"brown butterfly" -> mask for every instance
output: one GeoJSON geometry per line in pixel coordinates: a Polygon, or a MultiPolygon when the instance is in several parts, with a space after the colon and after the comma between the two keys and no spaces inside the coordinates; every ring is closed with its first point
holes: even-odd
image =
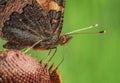
{"type": "Polygon", "coordinates": [[[67,35],[61,35],[62,26],[63,24],[64,10],[65,4],[65,0],[3,0],[5,1],[1,1],[0,8],[0,34],[1,38],[7,40],[8,42],[2,47],[9,49],[20,49],[33,46],[34,49],[51,49],[56,48],[58,44],[62,44],[60,45],[67,43],[67,41],[72,37],[70,37],[67,35]]]}
{"type": "Polygon", "coordinates": [[[70,34],[76,33],[82,30],[84,30],[95,27],[97,26],[91,26],[83,29],[79,29],[65,34],[61,34],[61,32],[63,24],[64,10],[65,4],[65,0],[2,0],[2,1],[0,0],[0,34],[1,38],[7,40],[8,42],[2,47],[9,49],[21,49],[26,47],[30,47],[36,49],[41,49],[46,50],[56,48],[58,44],[62,45],[68,42],[71,38],[70,34]]]}

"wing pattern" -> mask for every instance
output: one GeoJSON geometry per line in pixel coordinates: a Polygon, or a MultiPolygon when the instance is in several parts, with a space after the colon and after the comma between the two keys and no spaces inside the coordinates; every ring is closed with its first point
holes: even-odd
{"type": "MultiPolygon", "coordinates": [[[[8,21],[7,19],[6,19],[3,25],[2,30],[2,38],[9,41],[4,45],[5,48],[12,49],[21,49],[27,46],[31,46],[35,43],[40,40],[42,40],[39,44],[34,47],[35,48],[41,48],[50,49],[56,47],[57,43],[58,40],[61,32],[63,20],[64,1],[65,0],[32,0],[31,4],[30,1],[26,0],[22,0],[24,1],[28,1],[30,3],[28,4],[24,4],[24,6],[18,7],[20,8],[11,12],[13,13],[10,13],[8,21]],[[21,11],[21,7],[23,7],[22,9],[21,11]]],[[[18,1],[20,0],[16,0],[14,1],[18,1]]]]}

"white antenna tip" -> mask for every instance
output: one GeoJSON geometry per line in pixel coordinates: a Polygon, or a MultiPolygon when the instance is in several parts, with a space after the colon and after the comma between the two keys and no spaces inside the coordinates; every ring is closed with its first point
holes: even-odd
{"type": "Polygon", "coordinates": [[[98,27],[98,24],[93,24],[95,25],[92,25],[88,27],[80,29],[73,31],[72,31],[68,33],[65,34],[72,34],[85,30],[93,28],[98,27]]]}
{"type": "Polygon", "coordinates": [[[98,27],[98,24],[94,24],[96,25],[92,25],[92,27],[98,27]]]}

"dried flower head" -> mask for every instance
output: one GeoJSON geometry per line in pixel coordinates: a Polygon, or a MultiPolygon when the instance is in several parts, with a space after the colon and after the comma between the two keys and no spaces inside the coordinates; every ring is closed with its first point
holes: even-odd
{"type": "Polygon", "coordinates": [[[28,56],[25,54],[17,50],[6,50],[8,51],[4,51],[0,52],[0,83],[61,83],[60,75],[59,74],[56,69],[52,71],[53,65],[48,68],[48,64],[44,64],[42,61],[39,63],[34,59],[32,57],[28,56]]]}

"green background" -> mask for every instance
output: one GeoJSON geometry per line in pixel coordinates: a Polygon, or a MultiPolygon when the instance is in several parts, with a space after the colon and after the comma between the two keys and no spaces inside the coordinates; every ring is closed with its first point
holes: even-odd
{"type": "Polygon", "coordinates": [[[68,0],[66,1],[65,18],[64,23],[63,32],[67,32],[93,24],[99,23],[99,27],[95,29],[85,31],[92,32],[101,30],[105,30],[104,29],[108,32],[105,34],[101,34],[103,35],[97,34],[86,34],[88,35],[82,34],[78,35],[73,37],[73,38],[69,44],[65,46],[65,58],[64,62],[61,67],[60,67],[63,79],[63,83],[120,83],[120,0],[68,0]]]}
{"type": "MultiPolygon", "coordinates": [[[[119,38],[120,32],[120,0],[66,0],[65,16],[64,20],[64,24],[62,32],[63,33],[69,32],[83,27],[89,26],[93,24],[99,24],[99,27],[97,28],[85,31],[86,32],[96,32],[101,30],[105,30],[108,32],[105,34],[82,34],[74,35],[71,41],[67,44],[63,46],[59,46],[56,54],[50,64],[55,63],[55,65],[58,65],[62,59],[63,54],[64,56],[64,62],[60,65],[59,69],[59,73],[60,71],[62,77],[63,83],[120,83],[120,36],[119,38]]],[[[35,51],[31,50],[28,54],[32,54],[33,56],[39,60],[40,60],[45,56],[47,55],[48,51],[35,51]]],[[[2,40],[0,44],[1,47],[5,43],[6,42],[2,40]]],[[[3,49],[2,47],[1,50],[3,49]]]]}

